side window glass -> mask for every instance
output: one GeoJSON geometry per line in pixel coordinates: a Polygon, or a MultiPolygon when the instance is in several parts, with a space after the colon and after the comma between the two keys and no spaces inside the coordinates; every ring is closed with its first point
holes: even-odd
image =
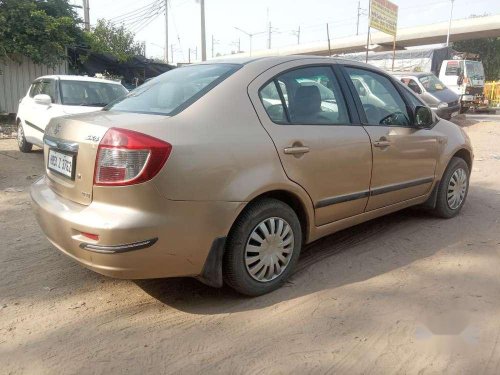
{"type": "MultiPolygon", "coordinates": [[[[278,91],[276,85],[275,81],[273,80],[261,89],[259,93],[260,98],[269,116],[273,122],[280,123],[286,123],[287,120],[284,108],[278,91]]],[[[282,93],[285,95],[285,92],[282,93]]]]}
{"type": "Polygon", "coordinates": [[[387,126],[392,125],[407,126],[411,124],[410,117],[404,101],[392,82],[386,77],[382,75],[368,70],[346,67],[348,73],[358,94],[364,110],[368,123],[372,125],[380,125],[387,126]]]}
{"type": "Polygon", "coordinates": [[[347,108],[338,83],[330,67],[308,67],[294,70],[283,74],[278,77],[278,81],[284,85],[287,90],[282,90],[284,96],[289,116],[291,124],[312,125],[345,124],[350,124],[347,108]]]}
{"type": "Polygon", "coordinates": [[[414,92],[417,94],[421,94],[421,90],[420,87],[417,82],[412,79],[409,79],[408,82],[407,86],[414,92]]]}
{"type": "Polygon", "coordinates": [[[39,94],[40,84],[42,83],[38,82],[34,82],[31,87],[29,93],[29,95],[32,99],[35,95],[39,94]]]}
{"type": "Polygon", "coordinates": [[[453,76],[458,75],[459,67],[459,62],[458,60],[454,60],[452,61],[448,61],[446,66],[445,75],[451,75],[453,76]]]}
{"type": "Polygon", "coordinates": [[[49,80],[47,81],[42,81],[40,90],[39,94],[43,94],[47,95],[51,97],[53,104],[55,101],[56,94],[55,91],[55,83],[53,80],[49,80]]]}

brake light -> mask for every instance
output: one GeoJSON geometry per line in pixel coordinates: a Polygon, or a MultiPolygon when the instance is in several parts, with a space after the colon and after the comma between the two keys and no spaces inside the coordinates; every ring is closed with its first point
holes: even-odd
{"type": "Polygon", "coordinates": [[[94,184],[101,186],[120,186],[136,184],[150,180],[158,173],[165,163],[171,153],[172,145],[156,138],[137,132],[129,130],[116,128],[110,128],[106,133],[100,142],[97,154],[94,176],[94,184]]]}

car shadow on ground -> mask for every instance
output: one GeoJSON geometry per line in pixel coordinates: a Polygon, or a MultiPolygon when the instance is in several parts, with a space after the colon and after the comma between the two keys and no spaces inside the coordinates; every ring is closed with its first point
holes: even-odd
{"type": "Polygon", "coordinates": [[[468,203],[458,217],[448,220],[437,218],[422,210],[408,209],[349,228],[326,237],[306,246],[302,253],[294,274],[282,288],[264,296],[253,298],[242,296],[226,286],[220,289],[208,287],[193,279],[184,278],[168,279],[140,280],[134,281],[141,289],[162,303],[182,311],[197,314],[213,314],[237,312],[270,306],[285,300],[289,300],[327,289],[337,288],[347,284],[363,281],[405,266],[420,259],[426,258],[466,238],[480,237],[482,226],[477,223],[477,217],[486,206],[491,207],[488,198],[494,196],[498,191],[474,186],[474,193],[469,198],[468,203]],[[463,229],[457,237],[457,231],[446,230],[451,226],[458,226],[463,229]]]}

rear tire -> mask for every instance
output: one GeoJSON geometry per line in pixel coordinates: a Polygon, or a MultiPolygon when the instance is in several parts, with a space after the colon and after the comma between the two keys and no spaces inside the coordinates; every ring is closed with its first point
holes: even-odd
{"type": "Polygon", "coordinates": [[[302,231],[298,217],[291,207],[279,200],[267,198],[249,204],[237,220],[229,234],[224,259],[224,279],[227,284],[240,293],[250,296],[256,296],[268,293],[282,286],[292,272],[298,260],[302,245],[302,231]]]}
{"type": "Polygon", "coordinates": [[[434,214],[443,218],[451,218],[458,215],[464,204],[468,193],[470,172],[467,163],[461,158],[457,157],[453,157],[450,162],[440,182],[437,195],[436,205],[433,211],[434,214]]]}
{"type": "Polygon", "coordinates": [[[17,139],[19,150],[24,153],[28,153],[31,152],[33,146],[34,145],[26,141],[22,124],[20,120],[18,120],[17,133],[17,139]]]}

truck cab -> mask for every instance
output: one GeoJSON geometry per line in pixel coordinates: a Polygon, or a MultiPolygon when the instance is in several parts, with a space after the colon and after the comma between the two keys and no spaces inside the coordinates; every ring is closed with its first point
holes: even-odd
{"type": "Polygon", "coordinates": [[[466,112],[470,107],[479,108],[488,104],[484,100],[484,94],[483,94],[485,78],[483,65],[481,61],[462,59],[455,59],[453,60],[444,60],[441,65],[439,79],[449,88],[455,92],[460,96],[462,108],[461,112],[466,112]]]}

